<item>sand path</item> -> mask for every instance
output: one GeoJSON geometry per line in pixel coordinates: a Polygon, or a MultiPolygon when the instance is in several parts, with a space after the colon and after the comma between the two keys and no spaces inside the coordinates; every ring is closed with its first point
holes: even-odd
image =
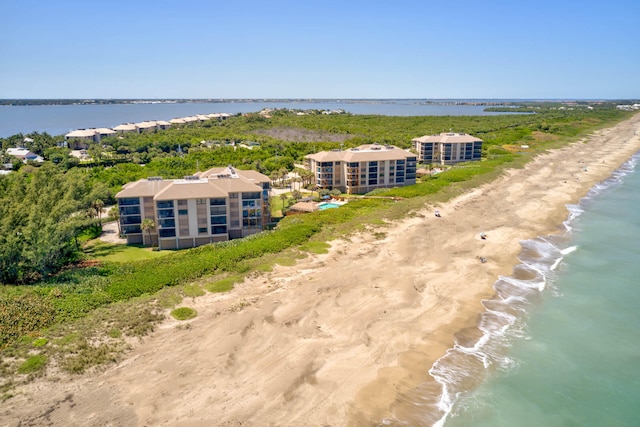
{"type": "Polygon", "coordinates": [[[555,232],[567,215],[566,204],[576,202],[597,182],[602,180],[640,148],[640,114],[614,127],[597,132],[587,140],[540,156],[523,169],[509,171],[497,180],[439,207],[443,218],[435,218],[430,208],[380,230],[387,236],[377,240],[373,233],[363,233],[345,241],[333,242],[331,253],[302,260],[294,267],[278,267],[271,273],[251,278],[226,295],[209,294],[184,304],[196,308],[200,315],[185,328],[170,319],[134,348],[122,362],[96,375],[33,383],[0,406],[0,425],[236,426],[278,426],[371,425],[392,414],[410,410],[400,396],[419,385],[430,384],[428,369],[452,345],[455,332],[474,325],[482,308],[479,300],[493,296],[492,286],[499,275],[509,275],[517,261],[521,240],[555,232]],[[479,232],[487,232],[488,240],[480,240],[479,232]],[[477,256],[487,257],[487,263],[479,263],[477,256]]]}

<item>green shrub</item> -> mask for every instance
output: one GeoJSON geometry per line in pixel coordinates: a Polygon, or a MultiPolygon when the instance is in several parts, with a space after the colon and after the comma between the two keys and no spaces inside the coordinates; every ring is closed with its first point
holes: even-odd
{"type": "Polygon", "coordinates": [[[48,342],[48,339],[43,337],[41,337],[36,339],[32,342],[32,346],[37,348],[45,346],[48,342]]]}
{"type": "Polygon", "coordinates": [[[206,288],[209,292],[227,292],[233,289],[234,285],[243,281],[245,276],[233,275],[235,276],[230,276],[216,281],[207,285],[206,288]]]}
{"type": "Polygon", "coordinates": [[[37,354],[29,357],[18,367],[18,373],[23,374],[28,374],[36,372],[41,370],[45,367],[48,360],[46,356],[41,354],[37,354]]]}
{"type": "Polygon", "coordinates": [[[193,309],[188,307],[181,307],[171,311],[171,316],[178,320],[187,320],[193,318],[197,316],[197,312],[193,309]]]}
{"type": "Polygon", "coordinates": [[[193,297],[193,298],[204,295],[206,293],[205,292],[200,285],[196,284],[186,284],[188,285],[184,285],[182,290],[185,297],[193,297]]]}

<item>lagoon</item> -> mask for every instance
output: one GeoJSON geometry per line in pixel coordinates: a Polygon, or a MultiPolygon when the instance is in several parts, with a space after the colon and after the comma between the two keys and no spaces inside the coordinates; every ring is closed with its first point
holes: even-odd
{"type": "Polygon", "coordinates": [[[440,100],[436,101],[418,100],[373,100],[297,101],[281,100],[277,101],[197,102],[171,103],[90,104],[66,105],[54,105],[0,106],[0,137],[7,137],[20,133],[45,132],[51,135],[61,135],[77,129],[106,127],[111,128],[123,123],[151,120],[163,120],[200,114],[225,113],[235,114],[240,113],[257,112],[265,108],[315,109],[322,110],[343,110],[349,113],[362,115],[411,116],[472,116],[508,114],[484,111],[487,105],[469,105],[487,103],[499,103],[503,100],[440,100]],[[464,105],[456,105],[465,102],[469,103],[464,105]]]}

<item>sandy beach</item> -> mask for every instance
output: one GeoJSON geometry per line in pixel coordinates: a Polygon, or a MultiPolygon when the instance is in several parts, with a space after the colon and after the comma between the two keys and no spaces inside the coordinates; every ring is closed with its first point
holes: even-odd
{"type": "MultiPolygon", "coordinates": [[[[14,391],[15,396],[0,405],[0,426],[373,426],[393,415],[401,420],[412,409],[403,396],[419,387],[437,394],[438,386],[428,374],[429,367],[453,345],[455,333],[474,327],[483,308],[480,301],[494,294],[492,286],[499,276],[512,274],[522,240],[557,232],[568,213],[565,205],[577,202],[596,183],[606,178],[640,147],[640,113],[612,128],[598,131],[586,139],[539,156],[522,169],[510,170],[498,179],[442,205],[427,207],[403,220],[332,243],[328,254],[309,257],[292,267],[276,267],[273,272],[254,276],[226,294],[210,294],[182,302],[198,311],[199,315],[187,324],[169,318],[134,347],[122,361],[98,373],[33,382],[14,391]],[[435,207],[443,214],[439,219],[432,214],[435,207]]],[[[423,424],[430,425],[440,417],[435,414],[423,424]]]]}

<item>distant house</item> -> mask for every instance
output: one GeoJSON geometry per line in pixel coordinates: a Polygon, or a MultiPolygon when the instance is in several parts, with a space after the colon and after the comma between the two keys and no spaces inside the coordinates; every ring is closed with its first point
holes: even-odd
{"type": "Polygon", "coordinates": [[[15,148],[7,148],[7,154],[19,159],[24,163],[26,163],[30,161],[40,163],[44,162],[44,159],[40,156],[30,151],[26,148],[22,147],[15,148]]]}
{"type": "Polygon", "coordinates": [[[94,142],[100,142],[102,138],[103,138],[116,135],[117,133],[116,131],[110,128],[96,128],[95,131],[94,142]]]}
{"type": "Polygon", "coordinates": [[[448,165],[461,162],[481,160],[482,140],[465,133],[457,133],[450,132],[434,135],[427,135],[417,138],[412,139],[415,149],[418,154],[418,161],[422,163],[435,163],[443,165],[448,165]]]}
{"type": "Polygon", "coordinates": [[[68,147],[74,150],[79,150],[88,148],[89,144],[92,142],[99,143],[102,138],[115,135],[117,132],[109,128],[92,128],[88,129],[81,129],[70,132],[64,136],[68,147]]]}
{"type": "Polygon", "coordinates": [[[95,129],[80,129],[70,132],[64,136],[69,148],[76,150],[84,149],[88,148],[90,143],[95,141],[96,131],[95,129]]]}
{"type": "Polygon", "coordinates": [[[113,128],[113,130],[120,134],[125,133],[138,132],[138,129],[135,124],[131,123],[125,123],[127,124],[122,124],[117,126],[113,128]]]}
{"type": "Polygon", "coordinates": [[[152,133],[156,131],[157,129],[157,123],[154,121],[145,121],[143,122],[135,123],[135,125],[139,133],[152,133]]]}
{"type": "Polygon", "coordinates": [[[270,220],[269,193],[270,189],[270,178],[255,171],[237,170],[230,166],[226,168],[216,168],[182,179],[165,180],[159,177],[140,180],[125,185],[122,191],[116,194],[119,208],[121,228],[129,244],[157,245],[161,249],[174,249],[189,248],[211,243],[244,237],[265,230],[270,220]],[[142,229],[142,223],[145,218],[151,218],[157,226],[149,233],[142,229]]]}
{"type": "Polygon", "coordinates": [[[167,121],[156,121],[156,123],[157,129],[164,130],[168,129],[171,127],[171,123],[167,121]]]}
{"type": "Polygon", "coordinates": [[[343,192],[356,194],[369,192],[377,188],[399,187],[416,184],[416,155],[410,152],[391,145],[368,144],[346,150],[325,151],[305,156],[306,167],[314,173],[314,183],[317,187],[325,189],[338,189],[343,192]]]}

